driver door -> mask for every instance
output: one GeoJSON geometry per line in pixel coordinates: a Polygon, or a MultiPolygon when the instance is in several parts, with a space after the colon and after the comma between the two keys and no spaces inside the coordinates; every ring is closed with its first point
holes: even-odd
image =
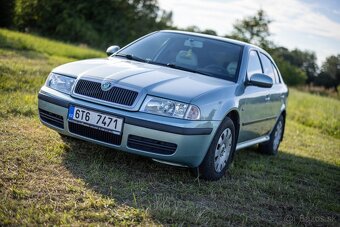
{"type": "MultiPolygon", "coordinates": [[[[272,116],[272,112],[270,102],[270,88],[265,88],[249,85],[245,87],[243,97],[240,101],[240,113],[241,117],[240,124],[240,131],[239,142],[243,142],[257,138],[267,134],[270,130],[272,125],[271,121],[272,116]]],[[[249,57],[247,71],[247,77],[250,78],[252,74],[259,73],[263,73],[263,67],[262,67],[258,52],[255,50],[251,50],[249,53],[249,57]]]]}

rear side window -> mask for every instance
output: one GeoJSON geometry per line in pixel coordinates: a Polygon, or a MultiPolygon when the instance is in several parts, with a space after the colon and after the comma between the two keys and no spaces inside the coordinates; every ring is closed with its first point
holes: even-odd
{"type": "Polygon", "coordinates": [[[249,58],[247,72],[248,78],[254,74],[257,73],[262,73],[262,69],[258,54],[257,53],[256,51],[251,51],[249,55],[249,58]]]}
{"type": "Polygon", "coordinates": [[[264,72],[264,74],[268,75],[269,76],[273,79],[273,82],[277,81],[276,80],[275,76],[274,71],[271,60],[268,57],[261,53],[260,56],[264,72]]]}

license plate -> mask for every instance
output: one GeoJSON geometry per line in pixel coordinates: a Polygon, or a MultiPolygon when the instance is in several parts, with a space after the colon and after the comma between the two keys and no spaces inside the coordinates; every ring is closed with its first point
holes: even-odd
{"type": "Polygon", "coordinates": [[[111,132],[115,134],[121,134],[123,125],[123,119],[121,118],[106,114],[78,107],[72,106],[70,106],[69,111],[68,118],[70,121],[74,121],[78,123],[78,122],[83,124],[97,128],[101,130],[107,131],[111,132]]]}

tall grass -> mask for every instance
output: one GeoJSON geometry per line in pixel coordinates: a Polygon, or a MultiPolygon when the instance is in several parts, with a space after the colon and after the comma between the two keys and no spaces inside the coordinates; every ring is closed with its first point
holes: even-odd
{"type": "Polygon", "coordinates": [[[300,86],[296,88],[300,91],[301,91],[313,94],[320,95],[318,96],[332,97],[336,99],[340,100],[340,84],[337,88],[338,92],[334,89],[330,88],[331,89],[324,88],[326,87],[316,86],[310,86],[306,85],[304,86],[300,86]]]}
{"type": "Polygon", "coordinates": [[[340,137],[340,100],[330,98],[321,96],[308,94],[294,89],[290,89],[290,91],[287,114],[288,118],[292,120],[296,121],[306,126],[320,129],[323,132],[332,136],[339,139],[340,137]]]}
{"type": "Polygon", "coordinates": [[[7,48],[19,50],[31,50],[35,51],[39,53],[44,53],[51,56],[58,56],[62,57],[78,59],[87,58],[101,57],[105,56],[103,52],[98,51],[91,49],[82,47],[78,47],[60,42],[51,40],[44,38],[39,37],[34,35],[21,33],[4,29],[0,29],[0,46],[3,48],[7,48]]]}

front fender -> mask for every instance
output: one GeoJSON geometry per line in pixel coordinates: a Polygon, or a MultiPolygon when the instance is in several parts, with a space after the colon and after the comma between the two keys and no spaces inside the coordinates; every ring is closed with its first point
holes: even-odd
{"type": "Polygon", "coordinates": [[[228,87],[224,87],[208,92],[197,97],[192,100],[191,103],[198,106],[201,111],[201,120],[222,121],[225,117],[227,113],[234,109],[238,109],[238,99],[235,93],[235,86],[230,86],[228,87]]]}

